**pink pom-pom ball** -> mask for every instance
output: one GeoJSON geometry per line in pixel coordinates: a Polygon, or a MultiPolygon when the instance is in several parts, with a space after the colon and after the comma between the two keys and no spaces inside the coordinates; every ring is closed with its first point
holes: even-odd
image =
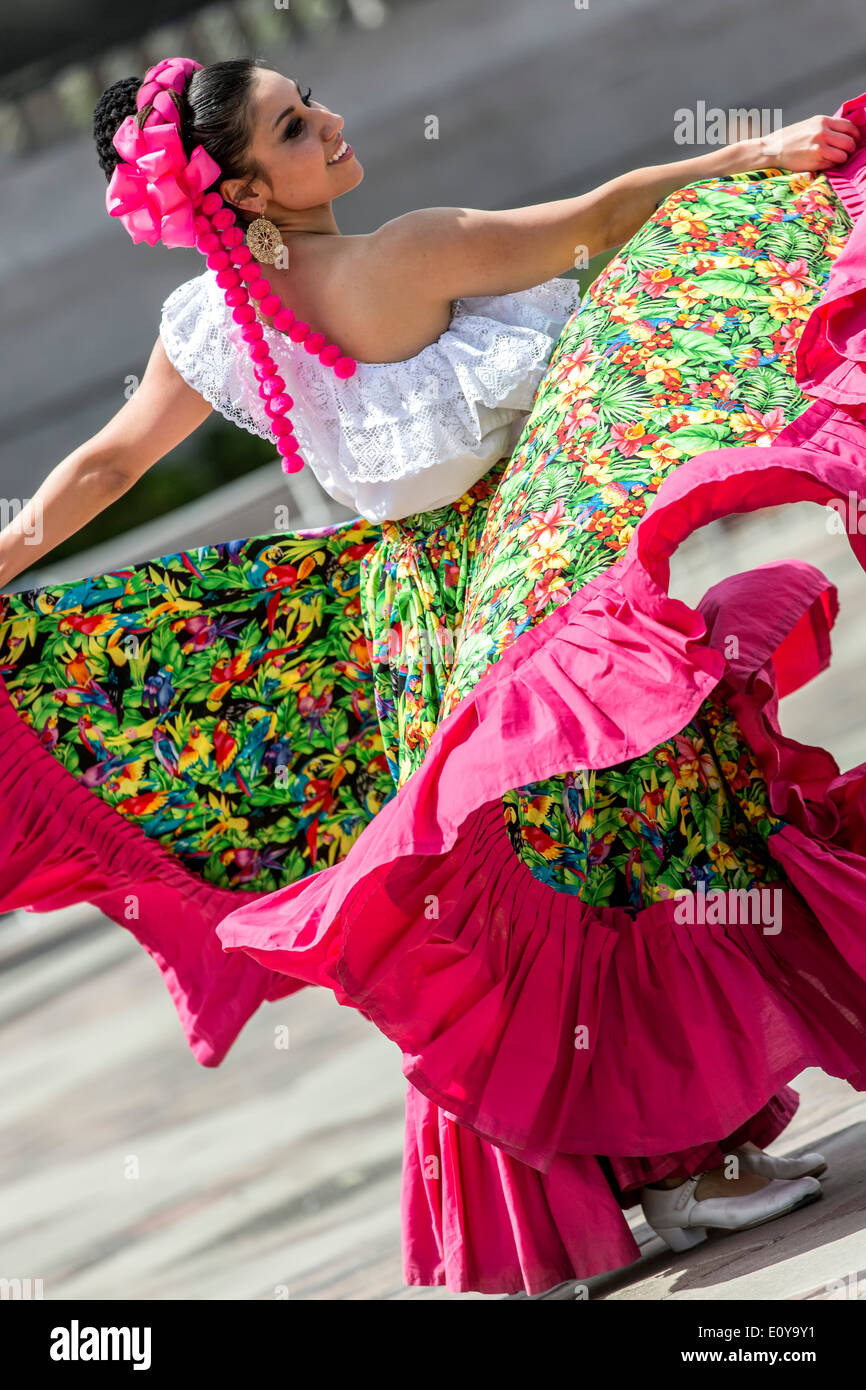
{"type": "Polygon", "coordinates": [[[248,303],[232,309],[232,316],[235,322],[244,325],[252,322],[255,318],[255,311],[248,303]]]}
{"type": "Polygon", "coordinates": [[[278,313],[282,306],[282,302],[279,296],[275,293],[271,293],[262,299],[260,307],[263,313],[268,317],[272,318],[278,313]]]}
{"type": "Polygon", "coordinates": [[[242,279],[248,282],[253,282],[260,278],[260,270],[258,265],[254,261],[243,265],[238,269],[242,279]]]}
{"type": "Polygon", "coordinates": [[[202,213],[211,216],[223,208],[223,201],[220,195],[215,190],[205,194],[201,204],[202,213]]]}
{"type": "Polygon", "coordinates": [[[273,319],[274,327],[280,331],[285,332],[289,330],[295,321],[295,316],[292,310],[287,307],[283,307],[275,314],[273,319]]]}
{"type": "Polygon", "coordinates": [[[292,435],[292,426],[290,420],[283,416],[272,417],[271,429],[275,437],[283,437],[288,435],[292,435]]]}
{"type": "Polygon", "coordinates": [[[241,336],[244,341],[250,343],[256,342],[262,339],[263,335],[263,329],[260,324],[255,322],[245,325],[242,330],[241,336]]]}
{"type": "Polygon", "coordinates": [[[269,357],[270,353],[268,346],[262,341],[252,343],[249,355],[253,361],[259,361],[269,357]]]}
{"type": "Polygon", "coordinates": [[[244,239],[244,235],[241,229],[235,224],[224,229],[221,233],[220,239],[225,247],[230,249],[240,247],[244,239]]]}
{"type": "Polygon", "coordinates": [[[262,381],[267,378],[275,375],[277,370],[276,363],[271,359],[265,359],[260,363],[254,364],[254,376],[258,381],[262,381]]]}
{"type": "Polygon", "coordinates": [[[348,356],[341,356],[334,364],[334,371],[338,378],[343,379],[347,379],[355,373],[357,366],[356,360],[348,356]]]}
{"type": "Polygon", "coordinates": [[[294,403],[292,398],[287,394],[280,393],[269,398],[265,404],[265,410],[270,416],[283,415],[289,411],[294,403]]]}
{"type": "Polygon", "coordinates": [[[297,445],[297,439],[293,436],[286,435],[277,440],[277,449],[279,454],[283,457],[290,457],[298,452],[297,445]]]}
{"type": "MultiPolygon", "coordinates": [[[[267,389],[270,383],[270,379],[266,378],[258,383],[258,394],[264,403],[266,408],[270,400],[277,399],[282,393],[274,391],[269,393],[267,389]]],[[[279,415],[285,412],[278,412],[279,415]]]]}
{"type": "Polygon", "coordinates": [[[199,212],[194,218],[193,225],[194,232],[199,236],[210,233],[211,231],[210,219],[199,212]]]}
{"type": "Polygon", "coordinates": [[[229,259],[228,254],[225,250],[219,249],[214,249],[207,257],[207,265],[211,270],[218,271],[229,267],[229,259]]]}
{"type": "Polygon", "coordinates": [[[234,308],[248,303],[248,297],[245,290],[241,287],[236,287],[227,289],[225,295],[225,301],[229,308],[234,308]]]}
{"type": "Polygon", "coordinates": [[[261,389],[267,397],[275,397],[285,392],[285,381],[278,375],[273,375],[262,381],[261,389]]]}
{"type": "Polygon", "coordinates": [[[304,466],[304,461],[300,454],[296,453],[282,459],[282,468],[285,473],[292,474],[300,472],[304,466]]]}
{"type": "Polygon", "coordinates": [[[237,267],[243,266],[251,261],[252,257],[251,253],[248,247],[244,245],[239,245],[230,251],[229,256],[230,262],[237,267]]]}
{"type": "Polygon", "coordinates": [[[216,282],[219,287],[225,289],[232,289],[240,285],[240,278],[236,270],[228,268],[217,271],[216,278],[216,282]]]}
{"type": "Polygon", "coordinates": [[[201,253],[206,255],[218,251],[219,243],[217,236],[210,230],[199,235],[197,239],[197,248],[201,253]]]}
{"type": "Polygon", "coordinates": [[[292,341],[301,342],[307,337],[310,331],[310,325],[304,321],[298,320],[289,331],[289,336],[292,341]]]}
{"type": "Polygon", "coordinates": [[[325,334],[317,332],[312,334],[305,340],[304,345],[306,351],[313,355],[318,354],[326,342],[325,334]]]}
{"type": "Polygon", "coordinates": [[[270,286],[265,278],[259,277],[249,283],[249,293],[255,300],[260,300],[270,293],[270,286]]]}
{"type": "Polygon", "coordinates": [[[234,215],[230,209],[223,206],[220,210],[214,213],[211,219],[211,224],[214,229],[222,231],[233,225],[235,221],[234,215]]]}
{"type": "Polygon", "coordinates": [[[320,361],[324,364],[329,366],[334,364],[341,355],[341,352],[338,346],[334,344],[330,344],[322,348],[319,354],[320,361]]]}

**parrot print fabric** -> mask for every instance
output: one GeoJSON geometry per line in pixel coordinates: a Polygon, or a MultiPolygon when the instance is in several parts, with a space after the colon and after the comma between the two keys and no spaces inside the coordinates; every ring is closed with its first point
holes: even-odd
{"type": "Polygon", "coordinates": [[[378,728],[366,641],[360,619],[359,561],[378,538],[378,528],[358,518],[347,524],[199,548],[96,577],[0,599],[0,673],[21,717],[63,766],[125,818],[178,857],[184,866],[218,887],[265,892],[326,866],[343,856],[394,789],[378,728]]]}

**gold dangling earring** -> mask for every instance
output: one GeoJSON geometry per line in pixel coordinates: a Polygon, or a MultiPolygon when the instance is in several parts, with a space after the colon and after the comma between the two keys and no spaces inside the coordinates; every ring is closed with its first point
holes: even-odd
{"type": "Polygon", "coordinates": [[[285,244],[278,227],[264,216],[260,216],[247,226],[245,242],[257,262],[274,265],[282,253],[285,244]]]}

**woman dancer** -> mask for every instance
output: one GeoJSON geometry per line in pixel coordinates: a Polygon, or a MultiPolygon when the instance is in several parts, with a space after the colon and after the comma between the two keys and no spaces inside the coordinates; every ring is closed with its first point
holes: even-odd
{"type": "MultiPolygon", "coordinates": [[[[374,1019],[405,1050],[408,1093],[403,1205],[406,1280],[488,1291],[539,1290],[637,1257],[621,1210],[638,1201],[675,1249],[722,1228],[765,1221],[817,1196],[821,1156],[771,1161],[759,1148],[782,1132],[797,1102],[785,1083],[810,1061],[858,1081],[863,1049],[857,944],[826,928],[810,948],[801,922],[815,923],[773,852],[786,830],[764,770],[779,747],[756,718],[753,749],[736,724],[739,684],[788,652],[788,686],[809,676],[803,626],[831,610],[815,572],[782,576],[788,608],[742,662],[727,661],[657,585],[684,503],[631,567],[631,532],[669,472],[693,476],[691,526],[710,512],[689,459],[712,445],[771,439],[807,409],[794,378],[794,349],[852,222],[821,170],[851,160],[860,128],[844,114],[612,181],[584,197],[503,213],[434,209],[399,218],[368,237],[340,237],[331,204],[363,177],[338,116],[262,64],[167,62],[106,92],[95,117],[110,206],[136,240],[200,246],[209,270],[170,295],[144,382],[113,422],[60,465],[36,494],[44,542],[25,547],[28,517],[0,537],[2,583],[83,524],[201,421],[211,406],[275,442],[289,472],[307,457],[327,491],[363,514],[347,525],[209,547],[102,577],[6,597],[2,644],[5,850],[2,907],[94,901],[134,932],[160,965],[198,1061],[217,1065],[257,1003],[321,982],[374,1019]],[[793,987],[771,938],[704,919],[675,930],[670,899],[784,884],[797,965],[793,987]],[[631,239],[577,311],[574,284],[556,279],[582,244],[590,254],[631,239]],[[641,667],[598,580],[621,572],[649,658],[641,667]],[[569,655],[586,677],[562,710],[569,655]],[[597,671],[617,654],[615,706],[597,671]],[[750,1011],[763,1006],[768,1040],[750,1037],[750,1011]],[[804,982],[809,949],[825,1012],[804,982]]],[[[716,601],[716,629],[731,616],[726,591],[716,601]]]]}

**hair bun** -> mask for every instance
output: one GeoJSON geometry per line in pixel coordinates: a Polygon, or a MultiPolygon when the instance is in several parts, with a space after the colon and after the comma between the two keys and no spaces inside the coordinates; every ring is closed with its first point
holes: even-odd
{"type": "Polygon", "coordinates": [[[108,181],[120,159],[112,142],[117,129],[127,117],[136,114],[136,97],[143,79],[139,77],[127,77],[116,82],[106,89],[99,98],[94,109],[93,124],[93,133],[100,165],[108,181]]]}

